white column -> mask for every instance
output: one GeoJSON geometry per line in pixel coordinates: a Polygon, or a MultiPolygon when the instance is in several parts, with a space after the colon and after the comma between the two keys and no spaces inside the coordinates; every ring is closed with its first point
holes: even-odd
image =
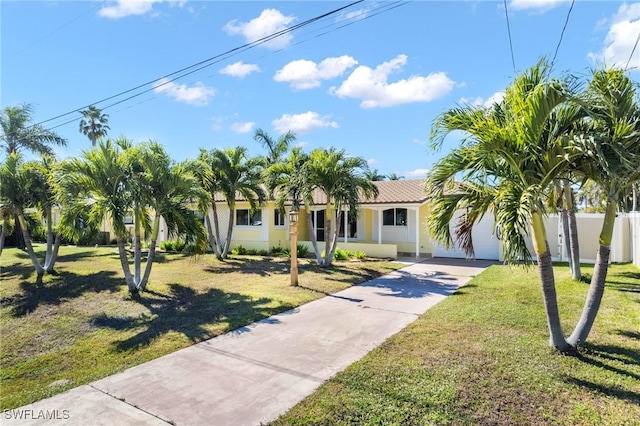
{"type": "Polygon", "coordinates": [[[344,214],[344,224],[343,228],[344,232],[344,242],[347,243],[348,241],[347,227],[348,223],[348,213],[345,209],[344,214]]]}
{"type": "Polygon", "coordinates": [[[381,244],[382,242],[382,210],[380,209],[378,209],[378,244],[381,244]]]}
{"type": "Polygon", "coordinates": [[[416,254],[416,258],[420,258],[420,243],[419,239],[420,231],[420,226],[421,226],[420,222],[419,207],[416,208],[415,220],[415,224],[416,228],[415,234],[416,246],[415,244],[416,254]]]}

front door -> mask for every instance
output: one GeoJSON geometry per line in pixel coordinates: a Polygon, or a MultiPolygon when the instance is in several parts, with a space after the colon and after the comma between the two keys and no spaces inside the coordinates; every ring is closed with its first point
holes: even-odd
{"type": "Polygon", "coordinates": [[[313,226],[316,231],[316,237],[317,241],[325,241],[325,210],[319,210],[317,211],[313,211],[311,217],[313,226]]]}

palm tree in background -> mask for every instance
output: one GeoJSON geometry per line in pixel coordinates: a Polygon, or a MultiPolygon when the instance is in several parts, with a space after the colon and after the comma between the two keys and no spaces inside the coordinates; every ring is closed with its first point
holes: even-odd
{"type": "Polygon", "coordinates": [[[110,130],[108,123],[108,114],[103,114],[100,109],[93,105],[91,105],[85,110],[79,111],[83,116],[79,124],[79,131],[88,137],[92,144],[92,148],[96,146],[96,142],[107,135],[107,130],[110,130]]]}
{"type": "Polygon", "coordinates": [[[383,181],[385,178],[385,176],[379,173],[377,169],[368,169],[364,171],[364,176],[368,179],[372,181],[383,181]]]}
{"type": "Polygon", "coordinates": [[[387,175],[387,179],[390,181],[399,180],[404,179],[404,176],[400,176],[395,173],[389,173],[391,174],[387,175]]]}
{"type": "Polygon", "coordinates": [[[20,153],[25,150],[38,154],[45,155],[53,155],[53,151],[51,145],[65,146],[67,141],[55,133],[37,124],[30,124],[32,118],[33,108],[29,103],[20,105],[5,107],[0,114],[0,126],[3,132],[0,138],[0,144],[4,149],[5,154],[8,156],[13,153],[20,153]]]}
{"type": "Polygon", "coordinates": [[[257,129],[253,139],[260,143],[268,152],[265,157],[267,166],[269,166],[283,161],[284,157],[290,146],[296,139],[295,133],[288,132],[277,139],[273,139],[270,135],[261,129],[257,129]]]}

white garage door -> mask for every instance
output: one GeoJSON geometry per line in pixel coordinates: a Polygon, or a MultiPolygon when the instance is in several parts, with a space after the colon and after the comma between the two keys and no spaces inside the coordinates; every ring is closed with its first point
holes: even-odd
{"type": "MultiPolygon", "coordinates": [[[[472,234],[475,256],[476,259],[494,260],[499,260],[499,241],[493,234],[493,229],[494,221],[492,216],[485,216],[481,221],[475,224],[472,234]]],[[[448,250],[442,246],[434,243],[433,257],[466,258],[465,252],[457,246],[448,250]]],[[[455,223],[456,219],[452,222],[455,223]]]]}

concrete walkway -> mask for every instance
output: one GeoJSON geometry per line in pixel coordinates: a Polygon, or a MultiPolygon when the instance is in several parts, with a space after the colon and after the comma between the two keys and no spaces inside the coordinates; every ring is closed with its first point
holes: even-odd
{"type": "Polygon", "coordinates": [[[401,330],[423,313],[493,262],[429,259],[405,267],[390,274],[344,290],[258,322],[53,397],[2,414],[2,425],[235,425],[258,425],[275,419],[310,394],[324,382],[401,330]]]}

